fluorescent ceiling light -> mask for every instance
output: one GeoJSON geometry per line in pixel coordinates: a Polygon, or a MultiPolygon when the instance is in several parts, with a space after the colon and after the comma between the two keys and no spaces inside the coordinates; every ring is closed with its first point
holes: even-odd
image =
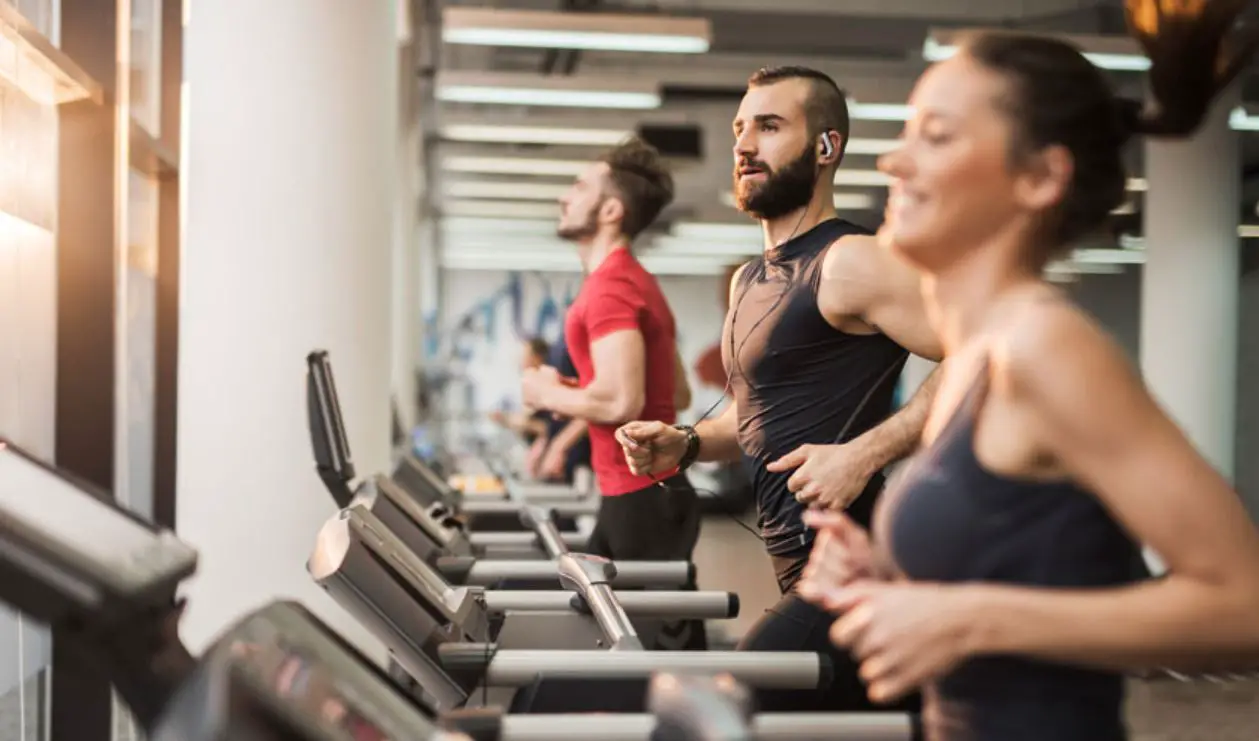
{"type": "Polygon", "coordinates": [[[1143,251],[1130,249],[1107,249],[1097,248],[1095,249],[1077,249],[1072,252],[1070,262],[1081,264],[1108,264],[1112,265],[1127,264],[1142,264],[1146,260],[1143,251]]]}
{"type": "Polygon", "coordinates": [[[1229,122],[1230,126],[1233,130],[1244,131],[1259,131],[1259,111],[1255,111],[1256,107],[1250,104],[1244,104],[1237,107],[1230,112],[1229,122]]]}
{"type": "Polygon", "coordinates": [[[465,123],[441,126],[440,137],[447,141],[484,143],[510,143],[566,145],[614,146],[632,135],[631,130],[587,128],[576,128],[465,123]]]}
{"type": "MultiPolygon", "coordinates": [[[[868,194],[860,193],[835,193],[834,198],[834,207],[841,211],[864,211],[873,209],[875,205],[874,198],[868,194]]],[[[725,206],[732,208],[737,208],[734,193],[730,191],[724,191],[721,195],[721,203],[725,206]]],[[[886,180],[875,184],[886,185],[886,180]]]]}
{"type": "Polygon", "coordinates": [[[1133,192],[1143,192],[1148,190],[1148,181],[1142,177],[1129,177],[1126,182],[1126,190],[1133,192]]]}
{"type": "Polygon", "coordinates": [[[1238,227],[1238,236],[1244,238],[1254,238],[1259,237],[1259,225],[1242,225],[1238,227]]]}
{"type": "Polygon", "coordinates": [[[528,219],[533,218],[558,218],[559,214],[558,204],[531,202],[484,200],[453,200],[440,203],[439,210],[444,215],[478,217],[500,217],[528,219]]]}
{"type": "MultiPolygon", "coordinates": [[[[912,106],[905,104],[873,103],[865,104],[850,100],[849,107],[851,119],[877,121],[907,121],[912,117],[913,111],[912,106]]],[[[1230,112],[1229,125],[1231,129],[1239,131],[1259,131],[1259,112],[1256,107],[1247,104],[1237,107],[1230,112]]],[[[880,154],[896,149],[899,140],[891,139],[851,139],[845,152],[851,154],[880,154]]]]}
{"type": "Polygon", "coordinates": [[[563,184],[511,181],[454,181],[443,183],[442,190],[444,196],[457,199],[496,199],[557,202],[569,189],[569,185],[563,184]]]}
{"type": "Polygon", "coordinates": [[[861,103],[854,100],[849,100],[849,114],[851,119],[875,121],[907,121],[912,117],[913,108],[907,104],[873,103],[861,103]]]}
{"type": "Polygon", "coordinates": [[[880,155],[895,150],[901,142],[897,139],[851,138],[845,148],[845,154],[866,155],[880,155]]]}
{"type": "Polygon", "coordinates": [[[692,222],[675,223],[671,231],[673,237],[680,239],[703,240],[744,240],[749,239],[758,241],[762,239],[762,229],[759,225],[692,222]]]}
{"type": "Polygon", "coordinates": [[[607,79],[582,76],[549,76],[508,73],[488,73],[464,71],[438,73],[435,96],[438,100],[449,102],[530,106],[627,109],[647,109],[658,108],[662,102],[657,83],[633,79],[607,79]]]}
{"type": "Polygon", "coordinates": [[[836,172],[834,183],[838,185],[883,186],[890,184],[890,177],[886,174],[877,170],[863,169],[848,169],[841,167],[836,172]]]}
{"type": "MultiPolygon", "coordinates": [[[[1150,67],[1150,60],[1142,54],[1137,42],[1126,36],[1097,36],[1045,34],[1073,44],[1080,49],[1084,57],[1100,68],[1117,71],[1147,71],[1150,67]]],[[[956,53],[959,39],[966,34],[981,32],[988,33],[1002,33],[1002,29],[931,29],[924,43],[923,54],[925,60],[931,62],[943,61],[956,53]]]]}
{"type": "Polygon", "coordinates": [[[760,254],[763,250],[762,236],[758,233],[754,236],[721,241],[701,241],[673,236],[659,236],[651,240],[649,248],[643,250],[643,255],[682,255],[723,258],[723,263],[760,254]]]}
{"type": "Polygon", "coordinates": [[[554,237],[556,229],[556,220],[551,218],[504,218],[465,216],[447,216],[440,221],[440,228],[444,234],[457,235],[468,235],[505,234],[554,237]]]}
{"type": "Polygon", "coordinates": [[[445,43],[556,49],[570,49],[670,53],[706,53],[711,44],[711,24],[706,18],[681,18],[662,15],[560,12],[453,7],[443,10],[442,37],[445,43]]]}
{"type": "Polygon", "coordinates": [[[564,177],[577,177],[590,165],[589,161],[514,157],[449,156],[442,160],[443,169],[450,172],[484,173],[489,174],[510,174],[564,177]]]}

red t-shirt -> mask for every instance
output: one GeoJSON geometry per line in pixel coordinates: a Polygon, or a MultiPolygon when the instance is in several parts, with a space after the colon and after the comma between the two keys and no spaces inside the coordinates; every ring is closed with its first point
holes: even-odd
{"type": "MultiPolygon", "coordinates": [[[[586,279],[565,319],[565,338],[581,388],[589,385],[595,376],[591,352],[593,342],[616,331],[637,330],[642,334],[645,348],[645,405],[637,419],[662,421],[671,424],[676,420],[674,371],[675,367],[676,325],[670,308],[654,276],[647,272],[627,249],[618,249],[611,253],[586,279]]],[[[615,439],[616,425],[604,425],[591,422],[589,426],[592,465],[601,493],[606,496],[614,496],[646,488],[656,481],[651,477],[634,475],[629,470],[620,445],[615,439]]]]}

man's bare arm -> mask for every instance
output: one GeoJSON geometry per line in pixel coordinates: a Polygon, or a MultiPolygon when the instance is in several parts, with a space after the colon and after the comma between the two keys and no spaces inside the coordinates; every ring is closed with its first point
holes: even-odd
{"type": "Polygon", "coordinates": [[[588,385],[580,388],[563,384],[546,385],[539,393],[539,406],[562,415],[581,419],[598,424],[621,424],[634,419],[641,413],[645,399],[645,348],[641,333],[637,329],[616,331],[592,341],[591,354],[595,376],[588,385]]]}
{"type": "Polygon", "coordinates": [[[550,446],[567,451],[580,440],[587,435],[588,429],[588,423],[580,419],[572,419],[554,436],[550,442],[550,446]]]}
{"type": "Polygon", "coordinates": [[[702,421],[694,427],[700,441],[698,460],[703,461],[731,462],[740,460],[742,452],[737,439],[737,404],[732,400],[719,416],[713,419],[702,421]]]}
{"type": "MultiPolygon", "coordinates": [[[[819,307],[831,322],[854,316],[888,337],[911,353],[930,360],[943,358],[942,345],[928,318],[921,290],[921,278],[917,271],[878,245],[872,237],[849,237],[832,247],[825,258],[819,307]]],[[[863,467],[872,475],[888,465],[912,453],[919,444],[940,378],[938,367],[928,377],[909,401],[886,420],[849,443],[863,467]]]]}
{"type": "Polygon", "coordinates": [[[941,376],[938,366],[930,374],[907,403],[883,422],[849,443],[859,451],[868,469],[872,474],[897,461],[908,456],[916,450],[921,441],[923,432],[941,376]]]}
{"type": "Polygon", "coordinates": [[[873,237],[852,236],[841,239],[829,248],[824,258],[822,280],[819,287],[818,307],[828,322],[835,326],[858,324],[880,332],[911,353],[932,361],[942,360],[944,353],[940,338],[929,320],[923,295],[921,274],[898,257],[878,245],[873,237]]]}

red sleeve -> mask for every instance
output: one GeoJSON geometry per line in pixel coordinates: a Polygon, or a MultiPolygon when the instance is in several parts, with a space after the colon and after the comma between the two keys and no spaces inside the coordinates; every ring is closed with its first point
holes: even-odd
{"type": "Polygon", "coordinates": [[[640,329],[640,314],[645,307],[641,296],[627,285],[618,283],[608,282],[599,293],[591,293],[591,300],[587,303],[584,317],[590,343],[616,331],[632,329],[640,329]]]}

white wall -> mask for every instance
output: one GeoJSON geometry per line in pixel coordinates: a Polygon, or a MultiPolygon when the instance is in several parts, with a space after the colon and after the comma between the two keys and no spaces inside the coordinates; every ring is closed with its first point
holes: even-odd
{"type": "Polygon", "coordinates": [[[335,507],[314,473],[304,414],[304,355],[315,347],[331,351],[353,453],[362,472],[382,470],[389,463],[390,269],[397,145],[395,6],[390,0],[357,0],[351,13],[342,0],[217,0],[192,5],[186,40],[187,99],[184,167],[186,214],[180,335],[177,529],[201,551],[200,573],[187,587],[191,607],[182,634],[195,650],[243,612],[273,598],[298,598],[379,659],[383,655],[373,640],[312,583],[304,568],[318,528],[335,507]]]}

